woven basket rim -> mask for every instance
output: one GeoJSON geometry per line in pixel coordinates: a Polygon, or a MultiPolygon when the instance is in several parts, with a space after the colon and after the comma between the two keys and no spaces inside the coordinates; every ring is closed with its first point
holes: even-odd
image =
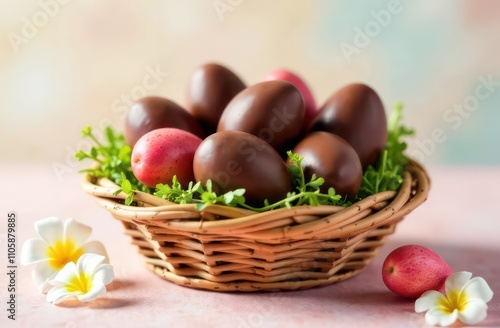
{"type": "MultiPolygon", "coordinates": [[[[392,199],[391,203],[384,207],[381,211],[391,211],[392,215],[385,215],[380,225],[392,216],[400,217],[409,213],[426,200],[430,186],[430,179],[424,168],[416,162],[410,159],[405,169],[403,183],[398,191],[385,191],[367,197],[347,207],[327,205],[312,206],[308,205],[294,206],[290,208],[281,208],[263,212],[256,212],[241,208],[222,205],[209,205],[203,211],[198,211],[195,204],[176,204],[144,192],[136,192],[134,198],[141,206],[126,206],[122,201],[128,196],[122,192],[115,194],[120,188],[117,184],[106,178],[97,178],[86,172],[83,177],[81,185],[85,192],[96,197],[100,205],[114,214],[131,221],[136,220],[140,221],[146,218],[164,220],[169,218],[161,215],[166,213],[171,214],[172,219],[170,224],[178,229],[187,231],[205,233],[221,230],[225,231],[247,225],[252,225],[269,221],[269,214],[278,218],[296,215],[318,215],[341,212],[355,214],[371,206],[375,203],[382,203],[392,199]],[[182,213],[205,213],[217,216],[224,216],[230,219],[193,221],[197,214],[190,217],[175,216],[182,213]],[[419,185],[413,196],[411,192],[412,184],[417,180],[419,185]],[[394,204],[395,200],[401,200],[394,204]]],[[[306,227],[308,223],[303,223],[306,227]]]]}

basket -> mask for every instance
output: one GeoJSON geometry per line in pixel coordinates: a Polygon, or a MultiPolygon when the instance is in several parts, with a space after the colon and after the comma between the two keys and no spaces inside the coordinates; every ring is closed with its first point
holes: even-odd
{"type": "Polygon", "coordinates": [[[84,191],[95,197],[97,203],[123,223],[125,233],[131,237],[132,244],[136,245],[148,268],[161,277],[176,284],[188,287],[226,292],[231,291],[261,291],[305,289],[339,282],[354,276],[366,268],[388,236],[394,232],[397,224],[410,212],[426,200],[430,186],[429,178],[424,168],[412,160],[405,169],[403,184],[398,192],[386,191],[368,197],[346,208],[335,206],[300,206],[259,213],[243,209],[226,206],[212,205],[198,212],[193,204],[179,205],[139,191],[134,197],[139,206],[127,206],[122,202],[127,196],[123,193],[112,195],[120,187],[108,179],[85,175],[82,184],[84,191]]]}

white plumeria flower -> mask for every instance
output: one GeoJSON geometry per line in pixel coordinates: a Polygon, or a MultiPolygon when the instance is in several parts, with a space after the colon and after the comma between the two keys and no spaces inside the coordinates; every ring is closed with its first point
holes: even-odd
{"type": "Polygon", "coordinates": [[[92,231],[91,227],[80,223],[70,218],[66,220],[63,224],[59,218],[55,217],[50,217],[34,222],[35,229],[41,239],[31,239],[26,241],[23,245],[21,255],[21,264],[26,265],[35,264],[32,274],[32,278],[39,289],[45,294],[50,287],[48,280],[53,279],[60,270],[69,262],[76,262],[84,253],[93,253],[103,255],[107,258],[107,253],[102,243],[97,241],[85,242],[89,237],[92,231]]]}
{"type": "Polygon", "coordinates": [[[432,325],[448,326],[453,324],[457,319],[465,324],[475,324],[486,318],[487,314],[487,303],[493,298],[493,292],[484,279],[480,277],[476,277],[471,280],[472,273],[464,271],[451,274],[447,279],[445,283],[446,296],[435,290],[428,291],[422,294],[420,298],[416,300],[415,307],[415,311],[418,313],[427,311],[425,317],[427,324],[432,325]]]}
{"type": "Polygon", "coordinates": [[[81,256],[78,260],[76,264],[69,261],[59,273],[48,283],[55,286],[49,290],[47,294],[47,300],[52,303],[57,304],[69,298],[75,297],[82,302],[89,302],[106,293],[106,285],[112,282],[114,276],[113,267],[109,264],[104,264],[105,257],[97,254],[88,253],[81,256]]]}

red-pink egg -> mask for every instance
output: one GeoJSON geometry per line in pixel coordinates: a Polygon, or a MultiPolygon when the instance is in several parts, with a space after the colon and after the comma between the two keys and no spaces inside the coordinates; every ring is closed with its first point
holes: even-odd
{"type": "Polygon", "coordinates": [[[203,140],[189,132],[174,128],[159,128],[151,131],[143,135],[134,145],[131,156],[131,162],[132,170],[137,179],[147,186],[154,189],[158,183],[171,184],[174,174],[184,188],[192,181],[194,181],[193,164],[194,153],[203,140]]]}

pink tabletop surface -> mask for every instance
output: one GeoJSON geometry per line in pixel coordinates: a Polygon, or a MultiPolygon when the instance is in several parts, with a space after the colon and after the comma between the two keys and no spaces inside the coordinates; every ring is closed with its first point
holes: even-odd
{"type": "Polygon", "coordinates": [[[6,220],[8,211],[17,211],[18,259],[22,245],[27,239],[36,237],[33,224],[36,220],[50,216],[57,216],[63,219],[72,217],[93,227],[92,239],[100,240],[105,244],[116,275],[105,296],[90,303],[69,302],[59,306],[49,304],[31,281],[31,267],[18,267],[17,288],[18,309],[15,323],[7,319],[6,305],[7,297],[6,275],[2,274],[0,282],[0,299],[4,309],[0,313],[0,327],[197,327],[331,327],[426,327],[424,315],[413,312],[414,303],[392,294],[383,284],[381,276],[381,264],[390,251],[401,245],[415,243],[434,249],[448,262],[454,271],[469,271],[486,279],[495,294],[489,305],[488,318],[479,324],[483,327],[500,327],[500,200],[498,188],[500,180],[500,168],[477,167],[429,168],[432,184],[428,201],[418,208],[400,223],[397,230],[366,270],[357,276],[341,283],[303,291],[264,293],[218,293],[181,287],[163,280],[145,268],[139,256],[121,231],[121,225],[95,203],[92,198],[82,192],[79,185],[81,177],[76,171],[65,175],[62,181],[58,180],[50,164],[5,164],[0,164],[0,192],[1,208],[0,245],[1,263],[6,263],[6,220]]]}

